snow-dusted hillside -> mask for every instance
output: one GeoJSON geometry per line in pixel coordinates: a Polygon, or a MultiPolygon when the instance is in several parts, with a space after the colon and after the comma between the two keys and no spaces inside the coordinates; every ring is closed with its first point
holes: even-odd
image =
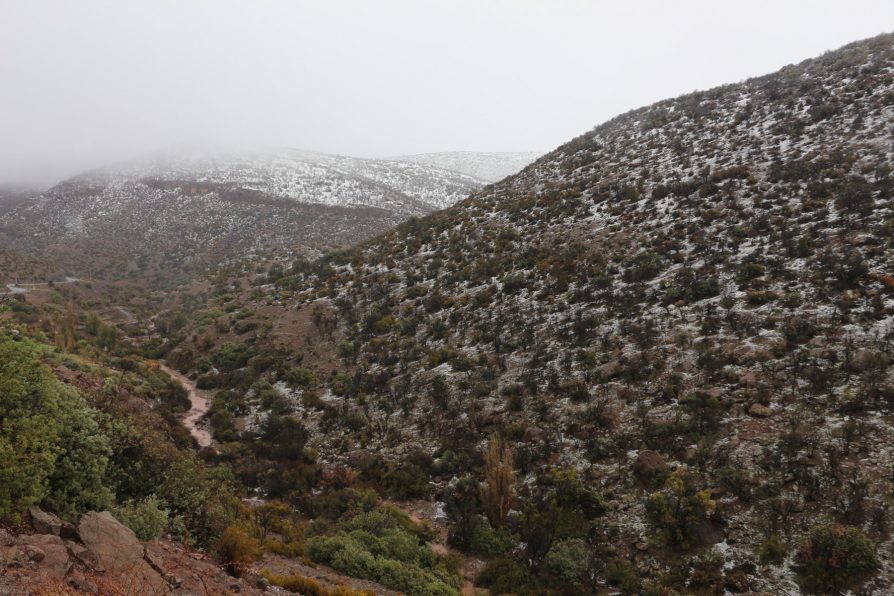
{"type": "Polygon", "coordinates": [[[515,174],[536,160],[541,155],[533,152],[439,152],[395,157],[394,159],[401,162],[411,162],[441,169],[464,173],[475,178],[490,182],[496,182],[508,176],[515,174]]]}
{"type": "Polygon", "coordinates": [[[86,173],[76,179],[105,184],[109,186],[147,179],[209,183],[229,188],[257,191],[271,197],[290,199],[301,203],[348,207],[377,207],[401,214],[418,215],[451,205],[485,184],[483,180],[452,171],[407,161],[364,159],[287,149],[229,152],[182,149],[168,151],[146,159],[86,173]]]}
{"type": "MultiPolygon", "coordinates": [[[[289,395],[322,458],[352,466],[370,452],[420,469],[449,496],[495,434],[510,442],[519,480],[520,565],[550,550],[532,513],[554,512],[567,478],[580,478],[602,497],[589,534],[565,527],[557,540],[593,540],[592,561],[621,560],[629,576],[668,588],[654,593],[798,593],[794,571],[816,564],[811,541],[826,534],[864,536],[873,554],[852,583],[873,577],[863,593],[889,593],[894,577],[892,444],[894,427],[894,35],[883,35],[760,78],[668,100],[618,116],[539,159],[534,165],[447,210],[407,223],[331,261],[322,275],[298,266],[282,281],[294,297],[251,299],[238,306],[254,310],[273,302],[278,308],[258,316],[257,324],[302,316],[332,322],[319,342],[322,351],[337,336],[340,353],[320,366],[320,380],[338,366],[345,371],[339,383],[321,383],[319,403],[289,395]]],[[[283,330],[279,344],[307,354],[306,333],[298,344],[283,330]]]]}
{"type": "Polygon", "coordinates": [[[220,258],[238,256],[239,251],[265,249],[312,251],[364,240],[412,216],[421,216],[454,203],[486,183],[467,175],[411,162],[363,159],[290,150],[223,152],[177,149],[137,161],[94,170],[62,182],[41,195],[21,202],[0,214],[0,238],[37,255],[52,246],[63,263],[97,273],[97,265],[110,276],[116,267],[128,271],[145,268],[145,263],[209,264],[220,258]]]}

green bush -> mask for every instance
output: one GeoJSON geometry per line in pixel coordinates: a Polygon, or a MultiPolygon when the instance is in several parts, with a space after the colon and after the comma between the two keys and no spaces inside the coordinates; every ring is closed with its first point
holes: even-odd
{"type": "Polygon", "coordinates": [[[780,565],[785,559],[787,550],[785,545],[781,538],[778,534],[773,534],[765,539],[761,544],[758,554],[761,562],[767,564],[780,565]]]}
{"type": "Polygon", "coordinates": [[[328,565],[341,572],[356,577],[377,581],[390,588],[409,594],[456,594],[460,581],[455,569],[451,569],[436,556],[426,541],[431,533],[425,528],[413,523],[404,513],[392,508],[384,508],[379,510],[362,513],[333,527],[325,528],[329,533],[310,537],[305,546],[305,553],[311,560],[328,565]]]}
{"type": "Polygon", "coordinates": [[[605,578],[609,584],[616,587],[624,594],[632,594],[640,591],[640,575],[634,564],[627,560],[623,559],[616,559],[608,564],[604,571],[605,578]]]}
{"type": "Polygon", "coordinates": [[[153,494],[139,502],[129,501],[123,505],[112,509],[113,515],[126,526],[133,530],[139,539],[143,541],[155,540],[160,537],[168,522],[168,510],[163,507],[163,503],[153,494]]]}
{"type": "Polygon", "coordinates": [[[1,338],[0,343],[0,462],[0,517],[20,512],[29,506],[40,503],[46,508],[70,520],[86,510],[107,508],[112,502],[112,492],[104,485],[110,451],[109,438],[100,430],[100,413],[89,407],[76,390],[60,382],[40,359],[46,348],[27,340],[1,338]]]}
{"type": "Polygon", "coordinates": [[[529,577],[527,571],[518,563],[507,556],[489,560],[476,579],[476,585],[486,588],[493,594],[508,594],[521,592],[529,584],[529,577]]]}
{"type": "Polygon", "coordinates": [[[297,367],[296,368],[292,368],[287,371],[284,378],[286,384],[293,388],[308,387],[317,383],[314,373],[308,369],[297,367]]]}
{"type": "Polygon", "coordinates": [[[555,543],[544,558],[544,565],[549,572],[563,582],[569,584],[574,584],[580,582],[588,570],[589,550],[582,539],[569,539],[555,543]]]}
{"type": "Polygon", "coordinates": [[[483,515],[477,515],[474,519],[469,546],[469,551],[475,554],[490,556],[500,555],[505,554],[511,550],[518,542],[517,538],[504,528],[494,529],[483,515]]]}
{"type": "Polygon", "coordinates": [[[397,499],[402,500],[424,498],[428,496],[430,492],[429,478],[427,473],[421,468],[413,464],[405,464],[386,473],[383,479],[384,484],[390,495],[397,499]]]}

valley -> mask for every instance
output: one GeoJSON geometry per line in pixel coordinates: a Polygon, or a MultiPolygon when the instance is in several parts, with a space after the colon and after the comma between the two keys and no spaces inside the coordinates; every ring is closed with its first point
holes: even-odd
{"type": "Polygon", "coordinates": [[[377,160],[284,149],[210,153],[184,148],[79,175],[0,209],[0,394],[0,492],[0,555],[0,590],[95,587],[94,593],[130,593],[127,576],[83,553],[96,510],[133,553],[158,593],[192,593],[204,577],[206,593],[399,594],[886,594],[894,583],[894,461],[894,34],[882,34],[753,79],[669,99],[616,116],[547,153],[434,153],[377,160]],[[46,538],[35,506],[59,516],[78,536],[46,538]],[[67,566],[49,567],[55,551],[67,566]]]}

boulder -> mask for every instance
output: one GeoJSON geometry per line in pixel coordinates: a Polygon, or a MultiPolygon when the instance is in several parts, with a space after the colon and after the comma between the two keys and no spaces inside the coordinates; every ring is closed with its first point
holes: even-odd
{"type": "Polygon", "coordinates": [[[768,407],[758,403],[754,403],[749,407],[748,412],[751,416],[765,418],[772,416],[773,413],[771,409],[768,407]]]}
{"type": "Polygon", "coordinates": [[[78,526],[78,533],[85,547],[95,554],[100,565],[127,591],[138,588],[141,594],[168,594],[169,589],[165,581],[144,559],[144,546],[137,538],[134,532],[119,522],[108,512],[89,512],[82,517],[78,526]]]}
{"type": "Polygon", "coordinates": [[[39,534],[47,534],[60,535],[63,525],[63,521],[55,515],[44,511],[37,507],[30,507],[28,510],[32,528],[39,534]]]}

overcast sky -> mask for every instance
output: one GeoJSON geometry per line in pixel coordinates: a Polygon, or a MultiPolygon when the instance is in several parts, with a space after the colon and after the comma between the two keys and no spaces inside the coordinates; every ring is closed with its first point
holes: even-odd
{"type": "Polygon", "coordinates": [[[0,0],[0,183],[52,182],[81,170],[182,143],[211,142],[245,146],[278,145],[363,156],[375,156],[453,150],[545,152],[618,113],[668,97],[769,72],[849,42],[894,29],[894,1],[656,1],[467,0],[344,1],[252,0],[88,1],[0,0]]]}

